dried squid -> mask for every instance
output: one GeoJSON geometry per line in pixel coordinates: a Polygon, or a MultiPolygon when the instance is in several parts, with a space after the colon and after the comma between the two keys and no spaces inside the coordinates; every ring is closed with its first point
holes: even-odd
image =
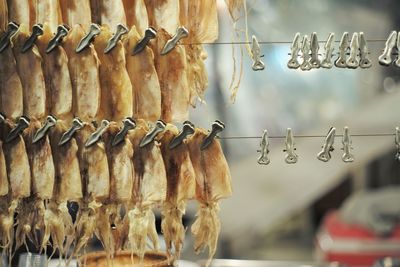
{"type": "Polygon", "coordinates": [[[36,42],[40,51],[43,61],[42,67],[45,79],[46,91],[46,107],[47,112],[55,116],[59,119],[72,119],[72,87],[70,75],[68,67],[68,58],[63,46],[56,46],[50,53],[46,53],[46,49],[49,42],[53,37],[53,34],[51,28],[48,24],[43,24],[43,35],[40,36],[36,42]]]}
{"type": "Polygon", "coordinates": [[[155,220],[152,208],[158,204],[162,203],[166,197],[166,184],[167,182],[165,168],[159,145],[156,140],[144,147],[140,148],[139,144],[143,138],[147,133],[150,130],[144,121],[138,121],[135,130],[129,132],[128,136],[133,145],[135,152],[133,158],[134,170],[135,168],[133,190],[131,202],[133,208],[128,211],[129,223],[129,232],[128,237],[132,252],[136,253],[142,260],[144,256],[147,238],[149,237],[153,245],[154,249],[158,250],[158,236],[155,227],[155,220]]]}
{"type": "Polygon", "coordinates": [[[144,0],[146,5],[149,21],[149,25],[156,28],[158,30],[163,28],[170,33],[174,33],[180,24],[179,17],[180,8],[179,4],[179,0],[144,0]]]}
{"type": "Polygon", "coordinates": [[[47,24],[50,28],[51,32],[55,33],[57,30],[57,26],[61,24],[62,24],[62,17],[61,8],[60,4],[58,0],[32,0],[33,5],[33,9],[35,13],[35,23],[47,24]]]}
{"type": "Polygon", "coordinates": [[[84,29],[88,29],[91,23],[91,11],[90,0],[59,0],[60,5],[61,7],[63,22],[71,26],[71,27],[80,24],[84,29]]]}
{"type": "Polygon", "coordinates": [[[96,118],[99,110],[100,100],[100,91],[99,68],[100,63],[93,45],[92,43],[80,53],[76,53],[75,49],[80,41],[85,35],[85,32],[81,25],[74,25],[71,29],[67,37],[64,42],[64,48],[68,56],[68,61],[69,71],[72,82],[73,94],[73,111],[74,115],[80,118],[84,121],[90,121],[96,118]]]}
{"type": "Polygon", "coordinates": [[[0,31],[7,29],[8,17],[8,11],[7,0],[0,0],[0,31]]]}
{"type": "MultiPolygon", "coordinates": [[[[125,49],[127,53],[126,58],[126,66],[132,86],[133,102],[133,115],[135,117],[151,121],[155,121],[161,117],[161,93],[159,79],[154,64],[154,55],[152,50],[147,47],[140,53],[131,57],[131,53],[141,37],[134,26],[133,26],[127,36],[125,43],[125,49]]],[[[178,89],[172,86],[173,90],[178,89]]]]}
{"type": "Polygon", "coordinates": [[[156,56],[155,59],[157,73],[160,82],[162,106],[162,113],[161,117],[164,121],[171,122],[175,121],[180,122],[188,119],[189,109],[191,94],[189,87],[188,76],[188,68],[186,58],[185,46],[178,46],[166,55],[160,55],[159,51],[161,51],[171,36],[168,32],[163,29],[158,31],[157,44],[153,50],[156,56]]]}
{"type": "Polygon", "coordinates": [[[182,220],[186,207],[186,202],[190,199],[194,198],[195,194],[195,173],[191,162],[187,145],[184,142],[177,147],[172,149],[168,148],[170,143],[178,134],[178,130],[175,125],[168,124],[163,134],[161,141],[161,148],[167,176],[167,193],[165,202],[163,203],[162,214],[163,218],[161,226],[164,237],[167,247],[167,251],[170,256],[172,256],[172,248],[175,247],[175,253],[174,258],[179,259],[180,253],[183,245],[185,234],[185,229],[182,220]]]}
{"type": "Polygon", "coordinates": [[[114,48],[108,53],[103,53],[113,35],[108,26],[102,27],[102,33],[95,40],[94,45],[100,60],[100,71],[101,95],[100,109],[98,117],[114,121],[120,121],[127,117],[132,117],[133,106],[132,101],[132,85],[126,68],[125,49],[122,41],[118,41],[114,48]]]}
{"type": "Polygon", "coordinates": [[[35,18],[35,13],[33,9],[32,2],[33,1],[27,0],[7,0],[9,21],[13,21],[19,24],[26,24],[29,28],[34,24],[35,18]]]}
{"type": "Polygon", "coordinates": [[[229,168],[222,150],[220,143],[214,139],[210,145],[205,149],[201,151],[201,146],[204,139],[208,134],[204,129],[196,129],[195,133],[188,140],[188,145],[190,153],[190,157],[195,171],[196,179],[196,199],[200,205],[196,220],[192,226],[191,231],[195,238],[195,251],[198,252],[208,247],[209,251],[209,259],[206,266],[208,266],[216,251],[218,238],[220,230],[220,222],[218,216],[219,206],[217,202],[224,198],[230,197],[232,193],[231,184],[231,178],[229,168]]]}
{"type": "MultiPolygon", "coordinates": [[[[0,64],[0,98],[1,102],[0,106],[5,115],[9,118],[14,120],[18,118],[23,115],[23,90],[21,81],[17,71],[16,61],[12,49],[13,44],[11,41],[11,45],[3,51],[0,55],[0,62],[7,62],[7,64],[0,64]]],[[[0,32],[1,36],[5,32],[0,32]]]]}
{"type": "Polygon", "coordinates": [[[148,27],[149,25],[149,21],[146,6],[144,0],[123,0],[127,22],[127,26],[130,28],[134,26],[136,26],[136,28],[141,37],[142,36],[143,36],[145,31],[148,27]]]}
{"type": "Polygon", "coordinates": [[[124,6],[122,0],[91,0],[92,18],[93,22],[110,27],[110,29],[116,29],[117,24],[121,23],[126,25],[126,18],[124,6]]]}

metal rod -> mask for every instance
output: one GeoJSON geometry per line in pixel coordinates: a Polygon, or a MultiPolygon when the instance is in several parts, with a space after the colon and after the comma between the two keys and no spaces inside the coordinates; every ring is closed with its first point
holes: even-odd
{"type": "MultiPolygon", "coordinates": [[[[260,139],[263,137],[259,136],[219,136],[216,138],[223,140],[228,140],[247,139],[260,139]]],[[[395,134],[393,133],[373,133],[369,134],[353,134],[350,136],[355,137],[384,137],[395,136],[395,134]]],[[[294,135],[295,138],[324,138],[327,136],[325,135],[294,135]]],[[[274,139],[283,139],[287,137],[285,136],[270,136],[267,138],[274,139]]],[[[342,134],[338,134],[334,136],[337,137],[343,137],[343,135],[342,134]]]]}
{"type": "MultiPolygon", "coordinates": [[[[244,41],[241,41],[237,42],[216,42],[212,43],[208,42],[202,43],[184,43],[178,45],[233,45],[235,44],[240,45],[251,44],[251,42],[244,41]]],[[[290,44],[294,41],[260,41],[257,43],[265,45],[282,44],[290,44]]],[[[367,42],[386,42],[387,39],[368,39],[367,42]]],[[[320,43],[325,43],[325,41],[321,40],[317,41],[320,43]]],[[[338,43],[340,42],[340,40],[336,40],[333,42],[338,43]]]]}

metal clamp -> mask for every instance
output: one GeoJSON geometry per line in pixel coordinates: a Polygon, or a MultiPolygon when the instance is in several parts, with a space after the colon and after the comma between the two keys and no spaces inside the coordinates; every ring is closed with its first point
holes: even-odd
{"type": "Polygon", "coordinates": [[[285,141],[285,147],[284,152],[286,152],[285,158],[285,162],[289,164],[292,164],[297,163],[298,159],[298,155],[295,152],[296,148],[295,147],[295,145],[293,133],[291,128],[287,128],[287,131],[285,141]]]}
{"type": "Polygon", "coordinates": [[[260,152],[260,155],[257,161],[259,165],[268,165],[270,162],[270,158],[268,157],[269,151],[269,145],[268,134],[267,130],[264,130],[260,144],[260,148],[262,148],[256,152],[260,152]]]}
{"type": "Polygon", "coordinates": [[[172,38],[167,41],[164,47],[161,52],[161,55],[165,55],[167,54],[174,49],[180,40],[189,36],[189,32],[188,31],[185,27],[181,26],[180,28],[179,26],[175,34],[172,38]]]}
{"type": "Polygon", "coordinates": [[[332,127],[331,127],[325,139],[325,141],[322,147],[322,151],[318,153],[317,158],[319,160],[324,162],[328,162],[331,158],[331,152],[334,151],[333,145],[334,143],[336,131],[336,128],[332,127]]]}

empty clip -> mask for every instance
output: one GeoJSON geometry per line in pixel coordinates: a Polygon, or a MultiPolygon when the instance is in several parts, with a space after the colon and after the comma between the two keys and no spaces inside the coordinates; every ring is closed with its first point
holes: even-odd
{"type": "Polygon", "coordinates": [[[182,39],[188,37],[189,33],[187,29],[185,27],[181,26],[182,27],[178,27],[178,28],[175,35],[170,39],[167,41],[164,47],[161,52],[161,55],[165,55],[167,54],[176,47],[177,43],[182,39]]]}
{"type": "Polygon", "coordinates": [[[78,45],[76,49],[76,53],[80,53],[92,43],[95,37],[101,33],[101,29],[100,26],[94,23],[93,22],[90,26],[89,31],[81,40],[78,45]]]}
{"type": "Polygon", "coordinates": [[[28,50],[32,48],[36,41],[39,36],[43,35],[43,25],[39,23],[40,24],[37,24],[33,25],[32,30],[32,32],[30,36],[23,45],[21,51],[23,53],[27,52],[28,50]]]}
{"type": "Polygon", "coordinates": [[[334,49],[333,43],[334,41],[334,33],[330,33],[324,47],[325,50],[323,58],[321,62],[321,67],[324,68],[331,69],[333,65],[332,60],[332,56],[334,49]]]}
{"type": "Polygon", "coordinates": [[[333,127],[331,127],[325,139],[325,141],[322,147],[322,151],[318,153],[317,158],[317,159],[322,161],[324,162],[328,162],[331,158],[331,153],[334,149],[333,146],[335,138],[336,129],[333,127]]]}
{"type": "Polygon", "coordinates": [[[132,53],[133,56],[143,51],[150,41],[150,40],[155,38],[157,34],[157,31],[152,27],[150,27],[145,30],[144,37],[138,41],[133,50],[132,53]]]}
{"type": "Polygon", "coordinates": [[[372,66],[372,62],[369,55],[370,52],[369,51],[365,37],[363,32],[360,32],[359,35],[359,39],[360,39],[359,43],[360,47],[360,59],[359,66],[362,68],[369,68],[372,66]]]}
{"type": "Polygon", "coordinates": [[[116,32],[108,42],[106,48],[105,47],[104,52],[105,54],[109,53],[117,44],[119,40],[120,42],[121,37],[127,33],[128,33],[128,28],[124,25],[120,23],[117,26],[116,32]]]}
{"type": "Polygon", "coordinates": [[[300,33],[296,33],[293,41],[291,47],[291,57],[287,64],[288,68],[292,69],[296,69],[300,67],[300,64],[298,60],[298,56],[300,49],[301,46],[300,33]]]}
{"type": "Polygon", "coordinates": [[[210,146],[217,135],[218,133],[222,132],[225,128],[225,124],[218,120],[216,120],[212,125],[212,129],[208,135],[206,136],[201,145],[200,149],[203,150],[204,150],[210,146]]]}
{"type": "Polygon", "coordinates": [[[268,165],[270,162],[270,160],[268,156],[269,150],[269,145],[268,134],[267,130],[264,130],[260,144],[260,147],[261,149],[257,151],[260,152],[260,155],[257,162],[261,165],[268,165]]]}
{"type": "Polygon", "coordinates": [[[22,116],[19,119],[18,123],[16,125],[9,133],[6,138],[6,143],[8,143],[12,141],[20,135],[30,124],[30,120],[28,117],[22,116]]]}
{"type": "Polygon", "coordinates": [[[12,37],[16,34],[19,28],[19,26],[17,23],[13,22],[9,22],[8,25],[7,30],[0,39],[0,53],[2,52],[10,45],[12,37]]]}
{"type": "Polygon", "coordinates": [[[289,164],[293,164],[297,162],[298,160],[298,156],[295,152],[296,149],[295,146],[293,133],[291,128],[287,128],[287,131],[285,141],[285,147],[284,152],[286,152],[285,158],[285,162],[289,164]]]}
{"type": "Polygon", "coordinates": [[[91,135],[88,139],[85,144],[85,147],[89,147],[93,145],[99,141],[101,137],[107,129],[109,126],[110,122],[107,120],[102,120],[101,124],[95,132],[91,134],[91,135]]]}
{"type": "Polygon", "coordinates": [[[48,117],[47,115],[46,121],[43,126],[39,129],[38,130],[35,134],[32,141],[33,144],[39,141],[44,137],[45,137],[47,133],[50,129],[56,125],[57,120],[54,116],[50,115],[48,117]]]}
{"type": "Polygon", "coordinates": [[[319,51],[319,45],[316,31],[311,34],[311,41],[310,39],[311,45],[311,54],[310,63],[313,69],[314,68],[320,68],[319,51]]]}
{"type": "Polygon", "coordinates": [[[116,146],[124,141],[126,134],[127,136],[128,131],[133,129],[137,126],[136,125],[135,121],[131,118],[128,117],[121,122],[123,122],[123,126],[120,131],[116,134],[112,141],[112,146],[116,146]]]}
{"type": "Polygon", "coordinates": [[[392,62],[392,52],[394,47],[396,46],[397,36],[398,35],[396,31],[392,31],[387,40],[386,39],[385,47],[383,53],[379,56],[378,61],[379,59],[379,64],[385,66],[389,66],[392,62]]]}
{"type": "Polygon", "coordinates": [[[339,68],[346,68],[347,66],[346,60],[347,58],[347,52],[349,48],[349,34],[348,32],[344,32],[340,41],[339,48],[339,55],[336,61],[335,62],[335,66],[339,68]]]}
{"type": "Polygon", "coordinates": [[[397,39],[397,58],[394,62],[394,64],[396,67],[400,67],[400,34],[398,34],[397,39]]]}
{"type": "Polygon", "coordinates": [[[261,57],[263,57],[263,55],[261,55],[261,51],[260,46],[256,37],[256,36],[253,35],[252,38],[252,45],[251,49],[252,59],[253,61],[252,68],[255,72],[256,71],[264,70],[265,66],[265,64],[261,61],[261,57]]]}
{"type": "Polygon", "coordinates": [[[57,32],[54,37],[50,40],[46,50],[46,53],[50,53],[53,50],[58,46],[60,45],[63,40],[64,37],[67,36],[68,33],[70,29],[69,26],[64,24],[65,25],[59,25],[57,28],[57,32]]]}
{"type": "Polygon", "coordinates": [[[182,130],[181,131],[178,135],[173,138],[169,145],[169,149],[173,149],[177,147],[190,135],[194,134],[195,130],[195,129],[194,125],[190,122],[189,121],[185,121],[183,124],[182,130]]]}
{"type": "Polygon", "coordinates": [[[344,153],[342,156],[342,160],[347,163],[352,162],[354,161],[354,157],[351,153],[352,145],[351,137],[349,133],[349,129],[346,125],[346,127],[344,127],[344,132],[342,141],[344,153]]]}
{"type": "Polygon", "coordinates": [[[395,157],[396,160],[400,162],[400,127],[396,127],[395,130],[395,143],[397,151],[395,157]]]}
{"type": "Polygon", "coordinates": [[[139,145],[140,147],[141,148],[142,148],[153,142],[157,135],[165,130],[166,124],[164,121],[160,120],[158,120],[155,125],[153,129],[149,132],[146,135],[141,141],[139,145]]]}
{"type": "Polygon", "coordinates": [[[303,36],[301,52],[303,61],[300,66],[301,70],[306,71],[308,71],[312,69],[312,66],[310,62],[311,58],[310,51],[310,42],[307,35],[305,35],[303,36]]]}
{"type": "Polygon", "coordinates": [[[74,118],[72,122],[72,126],[62,135],[59,141],[58,145],[61,146],[65,144],[70,141],[73,137],[74,134],[79,130],[83,128],[84,124],[79,118],[74,118]]]}
{"type": "Polygon", "coordinates": [[[351,69],[356,69],[359,65],[360,63],[358,58],[359,46],[359,36],[357,32],[354,32],[350,43],[350,54],[346,62],[347,67],[351,69]]]}

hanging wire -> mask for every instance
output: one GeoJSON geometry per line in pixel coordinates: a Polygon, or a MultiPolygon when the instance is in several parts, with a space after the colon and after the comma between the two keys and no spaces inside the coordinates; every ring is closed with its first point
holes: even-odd
{"type": "MultiPolygon", "coordinates": [[[[216,138],[223,140],[230,140],[249,139],[260,139],[263,137],[261,136],[219,136],[216,138]]],[[[395,133],[373,133],[369,134],[351,134],[352,137],[386,137],[395,136],[395,133]]],[[[294,135],[295,138],[324,138],[327,136],[325,135],[294,135]]],[[[284,135],[278,135],[276,136],[268,136],[268,138],[273,139],[284,139],[287,137],[284,135]]],[[[343,134],[336,134],[335,137],[343,137],[343,134]]]]}
{"type": "MultiPolygon", "coordinates": [[[[237,42],[207,42],[201,43],[202,42],[187,43],[183,43],[179,45],[247,45],[251,44],[251,42],[245,41],[241,41],[237,42]]],[[[258,43],[261,45],[265,45],[284,44],[292,44],[293,41],[259,41],[258,43]]],[[[371,43],[372,42],[385,42],[388,40],[386,39],[367,39],[366,41],[371,43]]],[[[320,40],[317,42],[321,43],[325,43],[327,41],[320,40]]],[[[334,42],[336,43],[340,43],[340,40],[335,40],[334,42]]]]}

